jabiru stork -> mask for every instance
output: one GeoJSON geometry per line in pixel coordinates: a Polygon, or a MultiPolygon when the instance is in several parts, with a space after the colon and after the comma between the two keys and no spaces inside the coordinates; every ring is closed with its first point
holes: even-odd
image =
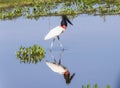
{"type": "Polygon", "coordinates": [[[60,54],[59,62],[56,61],[55,57],[52,52],[52,50],[49,52],[51,52],[51,56],[53,60],[54,58],[54,62],[52,62],[46,61],[47,66],[54,72],[58,73],[59,74],[63,75],[66,82],[66,84],[72,83],[71,82],[71,81],[75,75],[75,74],[74,72],[71,76],[69,69],[61,64],[61,60],[62,54],[64,51],[63,49],[62,52],[60,54]]]}
{"type": "Polygon", "coordinates": [[[59,42],[60,48],[61,46],[63,50],[63,46],[60,40],[60,36],[59,38],[60,34],[61,34],[65,31],[67,27],[67,23],[71,24],[72,25],[73,25],[66,15],[62,15],[61,25],[54,28],[50,30],[46,36],[45,36],[44,40],[47,40],[52,38],[53,40],[51,43],[51,49],[52,49],[55,39],[57,38],[59,42]]]}

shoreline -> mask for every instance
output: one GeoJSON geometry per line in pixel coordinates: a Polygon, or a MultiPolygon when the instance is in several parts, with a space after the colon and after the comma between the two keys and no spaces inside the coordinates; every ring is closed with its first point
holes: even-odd
{"type": "MultiPolygon", "coordinates": [[[[69,0],[63,1],[65,0],[23,0],[25,1],[21,0],[8,0],[4,1],[0,0],[0,9],[7,9],[17,7],[29,6],[33,6],[37,3],[35,2],[42,3],[47,3],[45,2],[50,3],[56,3],[54,2],[59,3],[63,3],[68,1],[69,3],[69,0]]],[[[104,0],[105,2],[114,3],[118,3],[119,2],[120,4],[120,0],[104,0]]],[[[74,0],[71,0],[71,2],[74,1],[74,0]]],[[[80,0],[75,0],[77,1],[78,1],[80,0]]],[[[95,2],[95,1],[94,0],[94,2],[95,2]]],[[[97,1],[96,0],[96,2],[97,2],[97,1]]]]}

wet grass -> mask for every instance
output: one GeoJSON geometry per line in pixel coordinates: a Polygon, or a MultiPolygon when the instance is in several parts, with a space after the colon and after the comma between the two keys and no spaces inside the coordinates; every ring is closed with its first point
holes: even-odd
{"type": "Polygon", "coordinates": [[[0,9],[15,8],[13,7],[20,6],[27,6],[32,4],[32,2],[31,4],[32,0],[0,0],[0,9]]]}
{"type": "Polygon", "coordinates": [[[78,1],[82,2],[81,1],[88,3],[86,4],[92,4],[93,2],[93,4],[97,2],[97,3],[101,3],[101,1],[104,1],[110,3],[114,3],[118,2],[116,3],[120,2],[120,0],[0,0],[0,9],[15,8],[13,7],[20,6],[18,7],[23,6],[31,6],[37,4],[34,2],[39,2],[43,3],[48,2],[48,3],[53,2],[58,2],[56,3],[60,2],[64,2],[62,3],[67,2],[78,1]]]}
{"type": "Polygon", "coordinates": [[[6,0],[4,1],[0,0],[0,19],[4,20],[8,19],[12,19],[17,18],[22,16],[29,19],[33,19],[31,18],[37,19],[42,16],[52,16],[54,15],[59,16],[64,14],[67,15],[76,15],[81,14],[98,15],[120,15],[120,1],[118,0],[86,0],[68,0],[70,1],[64,0],[32,0],[6,0]]]}

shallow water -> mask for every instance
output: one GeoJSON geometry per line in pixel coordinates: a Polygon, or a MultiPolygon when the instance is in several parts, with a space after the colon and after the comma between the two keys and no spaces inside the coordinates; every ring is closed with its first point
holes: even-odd
{"type": "MultiPolygon", "coordinates": [[[[0,87],[3,88],[38,88],[42,87],[47,88],[51,87],[63,88],[67,87],[74,88],[81,88],[81,86],[90,83],[92,87],[96,83],[100,86],[98,87],[104,88],[108,84],[113,88],[120,88],[120,28],[119,30],[120,17],[118,16],[106,16],[104,20],[103,17],[97,16],[80,15],[72,20],[71,20],[74,25],[73,26],[69,25],[67,29],[60,37],[62,42],[65,49],[65,50],[62,55],[62,64],[68,68],[70,70],[71,74],[74,73],[76,74],[69,85],[66,84],[63,76],[53,72],[49,69],[45,63],[46,60],[50,61],[54,61],[53,60],[49,51],[50,47],[50,44],[51,40],[45,41],[44,42],[44,37],[50,29],[58,25],[60,22],[61,17],[47,17],[41,18],[38,20],[29,20],[22,18],[10,21],[0,21],[0,87]],[[37,64],[27,64],[21,63],[17,60],[15,52],[18,50],[21,45],[24,46],[32,46],[33,44],[37,44],[45,48],[46,52],[46,56],[43,61],[37,64]]],[[[61,50],[55,41],[55,45],[53,50],[56,60],[58,60],[61,52],[61,50]]]]}

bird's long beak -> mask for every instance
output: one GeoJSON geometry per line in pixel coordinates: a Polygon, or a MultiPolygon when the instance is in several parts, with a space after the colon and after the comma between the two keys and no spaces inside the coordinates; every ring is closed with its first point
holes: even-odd
{"type": "Polygon", "coordinates": [[[70,78],[71,81],[75,75],[75,73],[73,73],[70,78]]]}
{"type": "Polygon", "coordinates": [[[67,18],[66,19],[69,24],[73,25],[71,21],[67,18]]]}
{"type": "Polygon", "coordinates": [[[64,15],[63,14],[62,19],[66,20],[69,24],[73,25],[71,21],[70,21],[66,15],[64,15]]]}

